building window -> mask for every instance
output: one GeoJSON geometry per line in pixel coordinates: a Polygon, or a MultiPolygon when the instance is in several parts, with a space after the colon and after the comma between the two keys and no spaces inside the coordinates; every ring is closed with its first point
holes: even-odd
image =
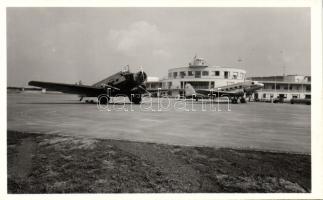
{"type": "Polygon", "coordinates": [[[224,78],[227,79],[229,78],[229,73],[230,72],[226,71],[224,73],[224,78]]]}
{"type": "Polygon", "coordinates": [[[172,82],[168,82],[168,88],[170,89],[172,85],[172,82]]]}
{"type": "Polygon", "coordinates": [[[195,71],[195,78],[200,78],[201,76],[201,71],[195,71]]]}
{"type": "Polygon", "coordinates": [[[204,76],[208,76],[209,74],[209,72],[207,71],[202,71],[202,75],[204,76]]]}
{"type": "Polygon", "coordinates": [[[180,73],[180,77],[183,78],[187,75],[186,74],[185,71],[181,71],[180,73]]]}
{"type": "Polygon", "coordinates": [[[287,94],[280,94],[279,93],[278,98],[287,98],[287,94]]]}
{"type": "Polygon", "coordinates": [[[311,86],[309,85],[307,86],[306,87],[306,91],[311,91],[311,86]]]}
{"type": "Polygon", "coordinates": [[[264,93],[263,96],[263,98],[266,98],[266,93],[264,93]]]}
{"type": "Polygon", "coordinates": [[[181,87],[179,88],[184,89],[185,87],[184,82],[182,80],[180,83],[181,87]]]}
{"type": "Polygon", "coordinates": [[[242,73],[240,73],[240,78],[243,79],[244,78],[244,74],[242,73]]]}
{"type": "Polygon", "coordinates": [[[278,85],[276,86],[277,90],[280,90],[280,85],[278,85]]]}
{"type": "Polygon", "coordinates": [[[215,76],[220,76],[220,71],[215,71],[214,74],[215,72],[215,76]]]}
{"type": "Polygon", "coordinates": [[[215,82],[212,81],[211,84],[211,88],[214,88],[215,82]]]}
{"type": "Polygon", "coordinates": [[[173,77],[176,78],[177,76],[177,72],[173,72],[173,77]]]}
{"type": "Polygon", "coordinates": [[[192,71],[188,71],[188,76],[193,76],[193,72],[192,71]]]}
{"type": "Polygon", "coordinates": [[[172,76],[172,74],[170,73],[168,73],[168,77],[171,78],[172,76]]]}
{"type": "Polygon", "coordinates": [[[233,72],[233,79],[237,79],[238,77],[238,72],[233,72]]]}

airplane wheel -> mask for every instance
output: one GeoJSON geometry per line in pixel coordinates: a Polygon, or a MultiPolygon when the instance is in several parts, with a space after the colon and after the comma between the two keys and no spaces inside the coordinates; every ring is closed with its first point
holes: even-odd
{"type": "Polygon", "coordinates": [[[245,98],[241,98],[240,101],[240,103],[246,103],[246,99],[245,98]]]}
{"type": "Polygon", "coordinates": [[[142,99],[141,96],[142,95],[135,95],[131,97],[128,98],[135,104],[140,104],[142,99]]]}
{"type": "Polygon", "coordinates": [[[108,103],[110,99],[109,97],[102,97],[99,99],[101,105],[102,104],[108,104],[108,103]]]}
{"type": "Polygon", "coordinates": [[[237,99],[233,98],[235,99],[232,99],[232,104],[237,104],[238,103],[237,99]]]}

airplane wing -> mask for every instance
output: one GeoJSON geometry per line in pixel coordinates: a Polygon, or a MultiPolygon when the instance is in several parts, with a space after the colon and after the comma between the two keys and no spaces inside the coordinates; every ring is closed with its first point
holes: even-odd
{"type": "Polygon", "coordinates": [[[147,89],[148,92],[153,93],[162,92],[166,92],[170,90],[167,89],[159,89],[161,90],[155,89],[147,89]]]}
{"type": "Polygon", "coordinates": [[[101,94],[106,93],[106,89],[110,87],[104,88],[97,87],[82,85],[67,84],[61,83],[46,82],[36,81],[30,81],[28,84],[32,86],[36,86],[39,87],[44,88],[49,91],[57,91],[65,93],[83,95],[81,96],[96,97],[101,94]]]}
{"type": "Polygon", "coordinates": [[[217,96],[219,94],[221,96],[242,96],[244,93],[241,91],[219,91],[219,92],[215,90],[209,89],[197,89],[195,90],[190,84],[186,84],[185,88],[185,92],[186,96],[190,96],[195,95],[205,97],[209,97],[209,95],[212,95],[217,96]]]}
{"type": "Polygon", "coordinates": [[[201,94],[207,96],[212,94],[216,96],[219,94],[221,96],[239,96],[243,95],[243,92],[241,91],[219,91],[219,92],[214,90],[204,89],[199,89],[195,91],[197,92],[195,93],[201,94]]]}
{"type": "Polygon", "coordinates": [[[170,91],[167,89],[158,89],[160,90],[156,89],[147,89],[146,91],[151,94],[155,96],[157,96],[158,92],[162,93],[170,91]]]}

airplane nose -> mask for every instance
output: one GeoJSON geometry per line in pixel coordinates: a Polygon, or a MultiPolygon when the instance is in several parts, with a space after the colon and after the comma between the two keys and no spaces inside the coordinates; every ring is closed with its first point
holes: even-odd
{"type": "Polygon", "coordinates": [[[140,84],[146,81],[147,79],[147,75],[144,71],[140,71],[136,74],[135,78],[136,82],[140,84]]]}

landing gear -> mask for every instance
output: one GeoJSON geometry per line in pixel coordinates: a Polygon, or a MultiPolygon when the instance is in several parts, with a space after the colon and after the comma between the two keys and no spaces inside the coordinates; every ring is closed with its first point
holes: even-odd
{"type": "Polygon", "coordinates": [[[137,94],[129,96],[129,100],[135,104],[140,104],[142,99],[141,95],[140,94],[137,94]]]}
{"type": "Polygon", "coordinates": [[[237,98],[232,98],[231,100],[232,104],[237,104],[238,102],[237,98]]]}
{"type": "Polygon", "coordinates": [[[101,95],[103,96],[99,96],[98,99],[99,103],[102,104],[108,104],[110,100],[110,97],[109,97],[105,95],[101,95]]]}
{"type": "Polygon", "coordinates": [[[241,99],[240,97],[240,103],[246,103],[246,99],[242,97],[241,99]]]}

